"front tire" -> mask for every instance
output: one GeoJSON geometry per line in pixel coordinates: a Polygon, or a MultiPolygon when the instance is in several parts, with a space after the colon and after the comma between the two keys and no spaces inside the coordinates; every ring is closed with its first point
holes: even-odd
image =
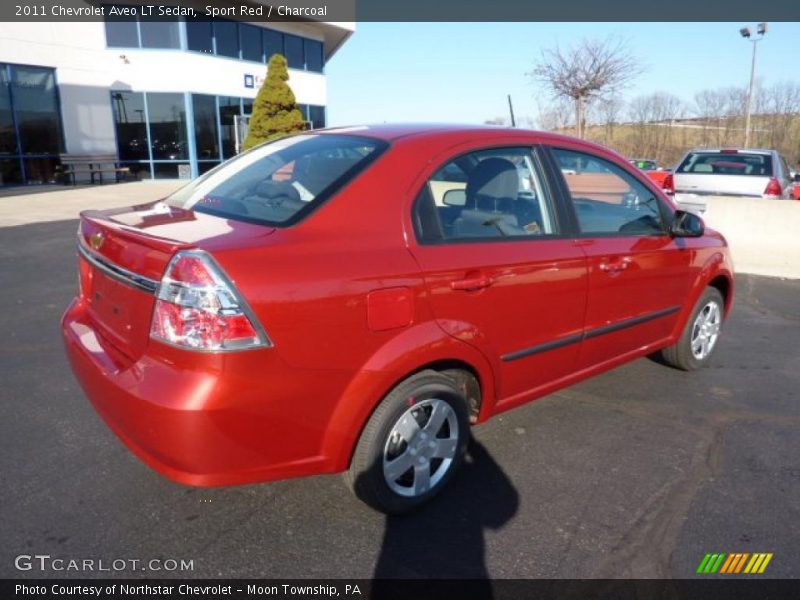
{"type": "Polygon", "coordinates": [[[717,288],[707,287],[697,302],[691,316],[688,320],[680,337],[675,344],[661,351],[661,358],[669,365],[687,371],[696,370],[705,366],[708,362],[717,344],[723,320],[724,306],[724,299],[717,288]]]}
{"type": "Polygon", "coordinates": [[[470,435],[467,402],[452,379],[434,371],[424,371],[410,377],[396,386],[380,403],[364,428],[345,478],[357,497],[373,508],[388,514],[399,514],[413,509],[432,499],[446,484],[458,468],[463,458],[470,435]]]}

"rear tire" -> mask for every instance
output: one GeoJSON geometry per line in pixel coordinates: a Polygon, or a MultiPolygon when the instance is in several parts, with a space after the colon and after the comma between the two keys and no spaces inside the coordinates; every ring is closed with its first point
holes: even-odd
{"type": "Polygon", "coordinates": [[[387,514],[397,514],[409,511],[429,501],[447,484],[462,462],[470,435],[467,402],[452,380],[437,372],[428,370],[413,375],[396,386],[380,403],[368,421],[357,444],[349,471],[345,473],[345,479],[357,497],[370,506],[387,514]]]}
{"type": "Polygon", "coordinates": [[[663,361],[673,367],[687,371],[696,370],[705,366],[708,362],[717,344],[723,320],[724,300],[718,289],[709,286],[700,297],[677,342],[671,346],[661,350],[660,355],[663,361]]]}

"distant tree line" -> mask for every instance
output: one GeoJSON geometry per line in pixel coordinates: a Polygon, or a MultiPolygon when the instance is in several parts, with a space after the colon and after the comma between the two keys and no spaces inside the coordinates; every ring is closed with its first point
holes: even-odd
{"type": "MultiPolygon", "coordinates": [[[[539,87],[535,95],[539,110],[537,126],[542,129],[569,133],[607,145],[630,157],[652,158],[667,166],[674,164],[690,147],[741,146],[744,142],[747,89],[743,87],[701,90],[688,102],[668,92],[657,92],[623,101],[621,90],[629,85],[642,69],[623,39],[610,37],[603,40],[584,39],[567,49],[556,48],[544,49],[529,76],[539,87]]],[[[769,86],[757,85],[753,93],[750,146],[777,149],[792,162],[800,161],[800,82],[780,82],[769,86]]]]}

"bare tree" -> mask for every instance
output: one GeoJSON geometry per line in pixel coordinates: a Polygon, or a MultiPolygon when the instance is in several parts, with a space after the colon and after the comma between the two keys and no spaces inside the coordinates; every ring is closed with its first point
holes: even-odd
{"type": "Polygon", "coordinates": [[[800,113],[800,84],[793,82],[779,82],[763,91],[763,99],[759,98],[756,103],[758,113],[761,117],[756,126],[756,133],[763,128],[765,135],[758,135],[757,138],[762,145],[766,145],[771,148],[788,148],[790,154],[794,153],[795,149],[791,148],[792,134],[792,127],[800,113]]]}
{"type": "Polygon", "coordinates": [[[585,114],[586,104],[592,100],[606,96],[621,89],[631,82],[641,71],[641,67],[629,50],[625,41],[614,36],[603,39],[584,39],[575,46],[567,50],[563,50],[557,45],[553,48],[542,50],[540,60],[529,75],[536,81],[544,85],[554,97],[568,97],[574,102],[576,135],[583,139],[585,132],[585,114]]]}
{"type": "Polygon", "coordinates": [[[546,104],[537,99],[538,109],[538,113],[537,124],[539,128],[548,131],[562,131],[572,125],[572,108],[564,97],[555,99],[551,102],[546,104]]]}
{"type": "Polygon", "coordinates": [[[617,94],[611,94],[606,97],[601,99],[597,104],[597,109],[599,120],[605,127],[605,136],[604,143],[609,144],[613,144],[614,132],[614,127],[618,124],[621,117],[626,106],[625,101],[617,94]]]}

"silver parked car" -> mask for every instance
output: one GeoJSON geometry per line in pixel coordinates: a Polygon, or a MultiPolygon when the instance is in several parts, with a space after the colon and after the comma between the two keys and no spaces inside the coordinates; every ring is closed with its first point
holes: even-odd
{"type": "Polygon", "coordinates": [[[766,149],[696,149],[687,153],[673,173],[672,184],[676,201],[686,210],[701,213],[706,209],[705,196],[714,195],[778,199],[791,198],[792,186],[790,170],[786,161],[777,151],[766,149]]]}

